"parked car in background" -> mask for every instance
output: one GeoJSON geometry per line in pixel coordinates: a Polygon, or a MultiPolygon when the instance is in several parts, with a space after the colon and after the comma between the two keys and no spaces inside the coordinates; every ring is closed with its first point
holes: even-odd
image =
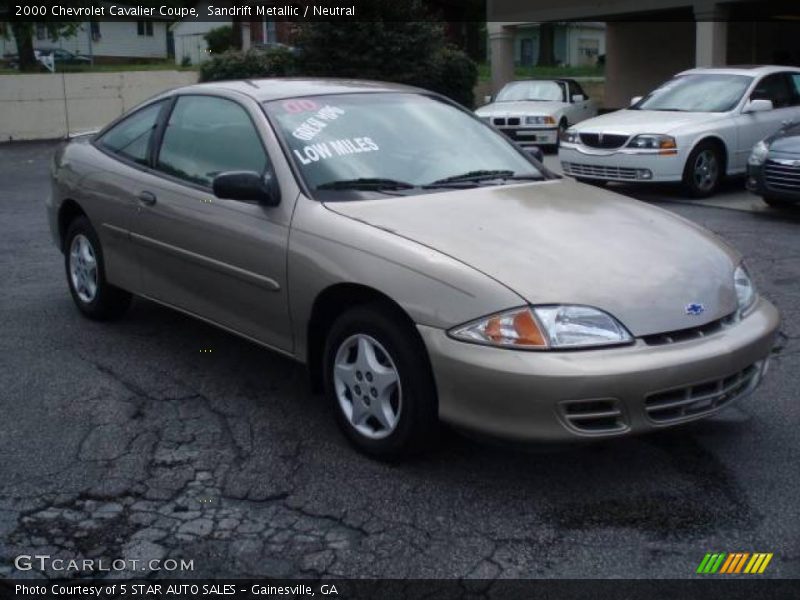
{"type": "Polygon", "coordinates": [[[748,161],[747,189],[762,197],[769,206],[780,207],[800,203],[800,124],[795,124],[755,144],[748,161]]]}
{"type": "Polygon", "coordinates": [[[517,440],[588,440],[655,431],[708,416],[751,393],[762,380],[779,323],[776,307],[758,294],[739,254],[712,234],[664,210],[555,175],[498,132],[452,101],[416,88],[376,82],[271,78],[195,85],[163,93],[126,114],[96,135],[74,139],[55,154],[47,213],[53,239],[62,252],[68,289],[79,311],[94,320],[121,316],[135,294],[198,317],[306,364],[347,437],[362,451],[385,459],[420,450],[435,442],[439,419],[463,428],[517,440]]]}
{"type": "Polygon", "coordinates": [[[92,62],[91,58],[68,51],[61,48],[53,48],[49,49],[42,49],[38,50],[37,58],[41,63],[44,59],[48,59],[52,58],[56,65],[90,65],[92,62]]]}
{"type": "Polygon", "coordinates": [[[713,195],[725,175],[745,174],[749,155],[754,144],[795,121],[800,121],[800,69],[791,67],[763,66],[745,66],[725,68],[693,69],[679,74],[643,98],[634,98],[629,108],[585,121],[564,133],[559,155],[564,173],[582,180],[597,182],[615,181],[630,182],[682,182],[690,196],[703,197],[713,195]]]}
{"type": "Polygon", "coordinates": [[[476,114],[487,122],[493,125],[510,138],[523,146],[531,145],[554,147],[558,145],[560,134],[570,126],[597,115],[597,103],[589,98],[577,81],[570,79],[543,79],[541,80],[522,80],[509,83],[500,90],[493,102],[477,109],[476,114]]]}
{"type": "MultiPolygon", "coordinates": [[[[70,52],[61,48],[52,48],[48,49],[34,49],[34,55],[36,60],[44,67],[49,68],[53,67],[58,68],[59,65],[88,65],[92,64],[91,58],[70,52]]],[[[19,67],[19,54],[9,54],[4,56],[10,68],[15,69],[19,67]]]]}
{"type": "MultiPolygon", "coordinates": [[[[4,55],[4,59],[10,68],[15,69],[19,68],[19,55],[16,53],[11,53],[4,55]]],[[[37,61],[39,61],[41,53],[38,49],[34,49],[34,56],[37,61]]]]}

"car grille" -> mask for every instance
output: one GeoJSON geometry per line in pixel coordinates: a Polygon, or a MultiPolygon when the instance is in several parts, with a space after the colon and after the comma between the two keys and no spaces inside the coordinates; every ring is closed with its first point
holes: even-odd
{"type": "Polygon", "coordinates": [[[636,169],[611,166],[605,166],[563,162],[562,167],[565,174],[578,177],[592,177],[613,180],[637,180],[637,174],[636,169]]]}
{"type": "Polygon", "coordinates": [[[645,409],[648,416],[651,420],[660,423],[666,423],[709,413],[718,409],[755,388],[758,383],[761,366],[760,362],[752,365],[743,370],[724,378],[662,392],[651,394],[645,398],[645,409]]]}
{"type": "Polygon", "coordinates": [[[780,164],[768,159],[764,167],[764,179],[767,187],[779,191],[791,191],[800,192],[800,167],[780,164]]]}
{"type": "Polygon", "coordinates": [[[643,336],[642,337],[643,341],[649,345],[657,346],[694,340],[706,337],[720,331],[724,328],[732,324],[735,320],[735,312],[725,317],[697,327],[643,336]]]}
{"type": "Polygon", "coordinates": [[[522,120],[518,117],[512,117],[506,118],[498,117],[493,119],[493,124],[499,126],[519,126],[522,120]]]}
{"type": "Polygon", "coordinates": [[[559,403],[559,409],[563,418],[572,428],[585,433],[604,434],[624,431],[628,429],[628,425],[618,399],[610,399],[574,400],[559,403]]]}
{"type": "Polygon", "coordinates": [[[594,148],[609,149],[613,149],[621,147],[627,141],[629,136],[616,134],[581,133],[580,132],[579,136],[582,143],[586,146],[594,148]]]}

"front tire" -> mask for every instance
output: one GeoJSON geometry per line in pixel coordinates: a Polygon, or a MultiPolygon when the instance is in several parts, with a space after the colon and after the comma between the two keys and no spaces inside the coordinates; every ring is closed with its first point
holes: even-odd
{"type": "Polygon", "coordinates": [[[86,217],[78,217],[71,222],[66,233],[64,251],[66,275],[71,295],[78,309],[87,317],[96,320],[107,320],[117,318],[123,315],[131,303],[131,294],[108,283],[106,279],[102,248],[96,232],[86,217]]]}
{"type": "Polygon", "coordinates": [[[715,194],[721,181],[724,168],[723,157],[717,145],[709,142],[700,142],[690,154],[684,167],[683,184],[688,194],[694,198],[706,198],[715,194]]]}
{"type": "Polygon", "coordinates": [[[323,365],[325,394],[335,413],[338,424],[351,443],[367,455],[383,460],[393,460],[419,453],[433,446],[438,436],[438,406],[434,381],[423,344],[411,327],[382,306],[377,304],[356,307],[344,313],[335,321],[326,340],[323,365]]]}

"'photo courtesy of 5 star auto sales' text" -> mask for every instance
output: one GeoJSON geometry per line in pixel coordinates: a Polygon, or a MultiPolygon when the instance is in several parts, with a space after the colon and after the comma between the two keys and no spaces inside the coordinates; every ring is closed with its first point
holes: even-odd
{"type": "MultiPolygon", "coordinates": [[[[408,6],[373,7],[363,22],[356,16],[283,20],[251,15],[236,2],[208,22],[209,2],[173,2],[168,16],[73,21],[0,15],[0,239],[3,270],[0,452],[6,457],[0,492],[0,589],[17,598],[71,593],[112,597],[336,595],[394,597],[396,584],[412,597],[502,588],[504,597],[562,596],[596,585],[600,597],[647,592],[635,582],[669,580],[681,597],[718,597],[721,579],[743,578],[777,599],[800,577],[796,471],[800,452],[800,235],[800,12],[783,2],[654,2],[652,15],[630,0],[589,7],[578,2],[469,2],[456,10],[446,2],[415,0],[408,6]],[[183,579],[189,588],[158,587],[183,579]]],[[[657,583],[649,597],[670,597],[657,583]]]]}

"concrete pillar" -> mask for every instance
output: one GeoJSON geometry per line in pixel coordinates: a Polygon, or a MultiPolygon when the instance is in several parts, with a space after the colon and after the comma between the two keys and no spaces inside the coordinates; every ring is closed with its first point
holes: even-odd
{"type": "Polygon", "coordinates": [[[697,67],[710,67],[723,66],[727,64],[727,40],[728,24],[725,18],[727,16],[724,8],[716,4],[704,2],[694,6],[696,39],[695,44],[696,49],[695,60],[697,67]]]}
{"type": "Polygon", "coordinates": [[[514,79],[514,28],[502,27],[494,31],[489,31],[490,55],[491,79],[491,87],[493,95],[497,93],[504,85],[514,79]]]}

